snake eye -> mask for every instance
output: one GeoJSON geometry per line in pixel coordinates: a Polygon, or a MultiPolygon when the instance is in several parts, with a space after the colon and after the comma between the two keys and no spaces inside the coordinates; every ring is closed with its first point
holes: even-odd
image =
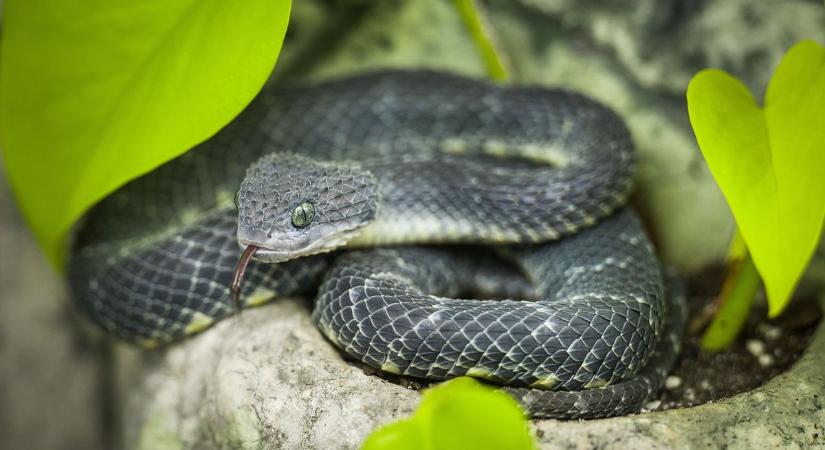
{"type": "Polygon", "coordinates": [[[292,223],[295,228],[303,228],[309,225],[314,218],[315,212],[313,203],[305,201],[296,206],[292,213],[292,223]]]}

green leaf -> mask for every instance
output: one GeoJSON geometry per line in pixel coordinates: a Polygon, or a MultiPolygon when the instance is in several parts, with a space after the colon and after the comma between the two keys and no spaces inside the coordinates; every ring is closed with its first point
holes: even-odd
{"type": "Polygon", "coordinates": [[[129,180],[147,172],[213,135],[246,106],[264,84],[279,54],[289,16],[290,0],[8,0],[4,6],[4,25],[0,56],[0,138],[8,177],[23,212],[52,262],[61,268],[67,231],[87,208],[129,180]]]}
{"type": "Polygon", "coordinates": [[[525,416],[517,402],[505,393],[488,387],[469,377],[462,377],[441,384],[425,392],[419,409],[413,417],[382,427],[369,436],[361,450],[399,450],[416,449],[427,450],[478,449],[500,449],[525,450],[534,448],[525,416]]]}
{"type": "Polygon", "coordinates": [[[688,112],[700,147],[711,171],[727,200],[767,291],[770,316],[777,316],[786,305],[817,244],[825,215],[825,88],[825,48],[812,41],[802,41],[789,50],[778,67],[769,85],[762,109],[743,84],[723,71],[712,69],[700,71],[691,81],[687,90],[688,112]]]}

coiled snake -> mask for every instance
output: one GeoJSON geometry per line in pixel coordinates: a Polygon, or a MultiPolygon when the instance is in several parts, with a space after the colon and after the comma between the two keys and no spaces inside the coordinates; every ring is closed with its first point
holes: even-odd
{"type": "Polygon", "coordinates": [[[680,295],[665,292],[662,272],[637,217],[623,205],[630,190],[634,156],[628,131],[619,117],[599,103],[569,91],[534,87],[500,87],[446,73],[390,71],[355,76],[303,87],[266,89],[233,123],[194,150],[121,188],[92,209],[78,230],[70,264],[70,281],[77,304],[95,322],[118,337],[151,347],[201,330],[232,311],[230,289],[242,246],[253,259],[248,265],[239,298],[247,307],[279,296],[318,292],[312,318],[326,337],[353,358],[387,372],[439,380],[466,374],[503,384],[535,417],[600,417],[636,411],[659,384],[675,356],[684,313],[680,295]],[[446,298],[470,293],[531,300],[466,300],[446,298]],[[343,247],[383,246],[346,253],[332,263],[329,251],[343,247]],[[406,244],[484,244],[489,247],[395,247],[406,244]]]}

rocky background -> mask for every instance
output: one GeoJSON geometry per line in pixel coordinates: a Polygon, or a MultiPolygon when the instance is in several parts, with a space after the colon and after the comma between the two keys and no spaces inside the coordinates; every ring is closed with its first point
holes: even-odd
{"type": "MultiPolygon", "coordinates": [[[[62,280],[51,271],[18,214],[5,183],[0,181],[0,442],[0,448],[271,448],[354,448],[374,427],[411,412],[418,394],[368,376],[345,363],[309,322],[307,302],[290,299],[246,313],[167,351],[147,352],[108,343],[86,328],[70,307],[62,280]]],[[[820,1],[686,0],[615,0],[609,3],[589,0],[490,0],[484,2],[489,22],[516,82],[566,86],[586,93],[613,107],[627,120],[640,154],[636,204],[643,213],[665,260],[691,272],[721,259],[733,230],[732,218],[696,147],[685,109],[684,91],[692,74],[705,67],[723,68],[744,81],[759,98],[785,49],[807,37],[825,43],[825,8],[820,1]]],[[[426,67],[484,76],[482,63],[451,2],[446,0],[368,1],[364,0],[334,1],[303,0],[294,2],[292,21],[273,82],[322,78],[381,67],[426,67]]]]}

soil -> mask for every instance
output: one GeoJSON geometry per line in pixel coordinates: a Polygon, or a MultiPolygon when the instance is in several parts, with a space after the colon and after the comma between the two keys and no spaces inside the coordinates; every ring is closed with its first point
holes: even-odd
{"type": "Polygon", "coordinates": [[[813,299],[796,298],[782,315],[775,319],[767,320],[767,309],[764,299],[758,298],[743,331],[735,342],[726,350],[715,352],[701,351],[699,344],[708,313],[723,280],[723,269],[716,267],[688,280],[690,321],[681,353],[658,398],[648,403],[645,410],[651,411],[693,406],[725,398],[757,388],[792,366],[806,348],[820,318],[820,311],[813,299]]]}

